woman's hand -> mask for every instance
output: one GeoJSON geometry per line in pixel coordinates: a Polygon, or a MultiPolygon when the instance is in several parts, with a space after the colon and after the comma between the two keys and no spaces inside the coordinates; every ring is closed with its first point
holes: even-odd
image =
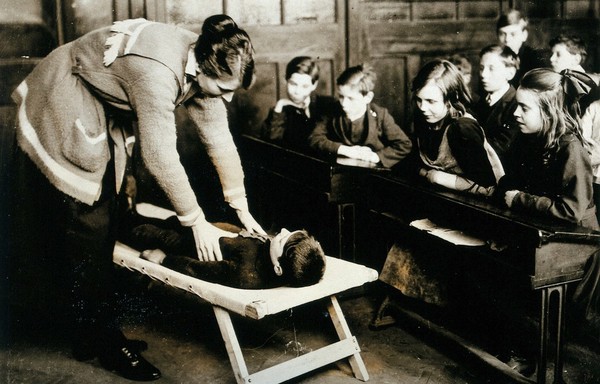
{"type": "Polygon", "coordinates": [[[219,243],[219,239],[222,237],[236,237],[237,234],[219,229],[205,220],[203,216],[197,219],[192,226],[198,257],[200,261],[219,261],[223,259],[219,243]]]}
{"type": "Polygon", "coordinates": [[[256,221],[250,213],[249,211],[245,210],[236,210],[239,219],[243,226],[250,232],[255,232],[261,234],[266,235],[266,232],[262,228],[256,221]]]}
{"type": "Polygon", "coordinates": [[[261,234],[266,235],[266,233],[249,212],[248,203],[246,197],[242,198],[239,198],[231,202],[230,201],[230,206],[235,210],[238,217],[241,223],[247,231],[251,232],[255,232],[261,234]]]}
{"type": "Polygon", "coordinates": [[[510,190],[505,192],[505,198],[504,198],[506,205],[510,208],[516,196],[520,191],[516,190],[510,190]]]}

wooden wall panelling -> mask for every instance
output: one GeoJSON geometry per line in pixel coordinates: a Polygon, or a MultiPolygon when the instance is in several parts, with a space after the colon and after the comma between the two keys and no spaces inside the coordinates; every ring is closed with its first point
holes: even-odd
{"type": "MultiPolygon", "coordinates": [[[[322,94],[331,95],[335,93],[335,78],[345,67],[347,56],[345,34],[345,2],[341,0],[331,0],[327,2],[307,2],[299,6],[296,2],[282,1],[280,24],[255,25],[240,23],[250,36],[256,51],[257,71],[258,82],[248,91],[238,91],[232,107],[233,112],[243,115],[234,117],[239,124],[239,129],[245,133],[256,135],[269,110],[279,98],[285,96],[285,67],[293,57],[303,55],[311,56],[318,60],[321,73],[318,92],[322,94]],[[264,81],[267,77],[274,80],[269,89],[263,88],[264,81]],[[247,113],[254,115],[242,116],[247,113]],[[320,8],[322,12],[315,13],[320,8]],[[266,70],[270,72],[261,73],[266,70]]],[[[233,14],[230,0],[227,5],[228,13],[233,14]]],[[[252,19],[242,19],[249,22],[252,19]]]]}

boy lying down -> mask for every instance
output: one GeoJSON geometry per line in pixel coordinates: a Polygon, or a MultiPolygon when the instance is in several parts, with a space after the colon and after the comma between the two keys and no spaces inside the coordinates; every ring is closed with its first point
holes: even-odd
{"type": "Polygon", "coordinates": [[[222,261],[202,261],[197,258],[193,234],[189,227],[182,227],[175,215],[164,220],[148,218],[134,214],[126,223],[126,230],[122,232],[120,241],[138,250],[143,250],[141,257],[147,260],[184,274],[206,281],[243,289],[263,289],[287,285],[297,287],[312,285],[319,282],[325,272],[325,256],[320,244],[304,230],[290,232],[284,228],[273,237],[248,232],[232,224],[220,223],[215,224],[219,228],[240,234],[236,237],[220,239],[219,243],[223,257],[222,261]]]}

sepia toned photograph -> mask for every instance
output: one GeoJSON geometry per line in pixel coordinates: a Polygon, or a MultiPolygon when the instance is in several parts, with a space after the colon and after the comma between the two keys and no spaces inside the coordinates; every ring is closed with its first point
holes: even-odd
{"type": "Polygon", "coordinates": [[[0,383],[84,383],[339,384],[367,382],[378,384],[595,384],[600,382],[600,0],[0,0],[0,383]]]}

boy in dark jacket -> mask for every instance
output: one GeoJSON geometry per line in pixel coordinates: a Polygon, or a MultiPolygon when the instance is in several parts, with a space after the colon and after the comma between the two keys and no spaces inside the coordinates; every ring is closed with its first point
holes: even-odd
{"type": "Polygon", "coordinates": [[[373,92],[376,75],[369,66],[359,65],[345,70],[337,79],[339,103],[332,117],[320,120],[309,138],[309,144],[313,150],[325,155],[339,156],[367,162],[373,164],[381,163],[384,167],[391,168],[410,153],[412,146],[412,142],[397,124],[386,109],[371,102],[374,96],[373,92]]]}
{"type": "Polygon", "coordinates": [[[319,67],[315,60],[307,56],[301,56],[291,59],[286,68],[286,86],[287,98],[280,98],[274,107],[270,109],[269,113],[261,128],[261,138],[295,149],[302,151],[308,149],[308,137],[314,128],[316,120],[332,111],[335,101],[334,97],[317,95],[314,92],[318,86],[319,74],[319,67]]]}
{"type": "Polygon", "coordinates": [[[220,223],[215,224],[221,229],[239,233],[237,237],[219,239],[223,259],[215,261],[202,261],[197,258],[194,251],[194,240],[192,232],[187,228],[180,225],[175,216],[163,220],[147,218],[132,213],[121,232],[121,241],[134,248],[142,251],[141,257],[155,263],[198,279],[242,289],[264,289],[287,285],[297,287],[312,285],[319,282],[325,272],[325,257],[320,243],[303,230],[291,232],[284,228],[276,235],[272,237],[246,231],[232,224],[220,223]]]}
{"type": "Polygon", "coordinates": [[[484,93],[473,109],[476,118],[483,128],[487,139],[502,161],[505,153],[509,148],[519,131],[514,114],[517,107],[515,96],[516,90],[510,83],[513,79],[518,69],[518,57],[510,48],[497,45],[491,45],[482,49],[480,53],[480,80],[484,93]]]}

